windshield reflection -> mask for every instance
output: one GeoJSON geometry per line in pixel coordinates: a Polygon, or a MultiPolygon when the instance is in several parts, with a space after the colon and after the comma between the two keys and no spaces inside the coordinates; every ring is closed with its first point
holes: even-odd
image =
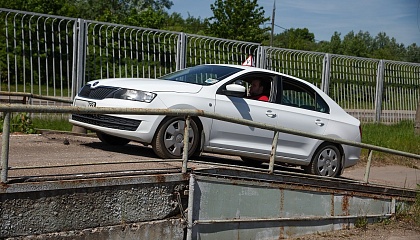
{"type": "Polygon", "coordinates": [[[230,66],[210,65],[201,65],[189,68],[188,68],[168,74],[158,78],[159,79],[182,82],[186,82],[194,84],[203,85],[212,85],[223,79],[236,73],[243,70],[242,69],[230,66]]]}

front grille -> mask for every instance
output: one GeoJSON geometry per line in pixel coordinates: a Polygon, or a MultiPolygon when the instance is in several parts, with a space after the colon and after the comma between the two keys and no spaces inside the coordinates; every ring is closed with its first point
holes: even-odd
{"type": "Polygon", "coordinates": [[[120,88],[114,87],[105,87],[103,86],[95,88],[91,88],[91,86],[89,85],[85,85],[81,90],[79,93],[79,96],[87,98],[101,100],[108,96],[110,94],[114,92],[120,88]]]}
{"type": "Polygon", "coordinates": [[[81,122],[98,126],[104,127],[121,130],[133,131],[137,130],[138,127],[141,122],[140,120],[136,120],[118,117],[106,115],[92,114],[73,114],[72,117],[73,120],[81,122]]]}

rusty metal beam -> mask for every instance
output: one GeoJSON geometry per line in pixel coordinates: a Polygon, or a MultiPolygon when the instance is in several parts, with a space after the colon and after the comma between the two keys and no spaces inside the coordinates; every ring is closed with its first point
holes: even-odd
{"type": "Polygon", "coordinates": [[[48,96],[44,96],[30,93],[18,92],[12,92],[0,91],[0,95],[7,96],[12,96],[34,98],[43,100],[56,101],[54,102],[70,103],[70,105],[73,101],[70,99],[61,98],[48,96]]]}
{"type": "Polygon", "coordinates": [[[210,177],[218,181],[222,182],[238,184],[241,182],[247,181],[251,182],[255,185],[266,187],[269,186],[284,189],[294,189],[306,191],[313,191],[337,194],[350,194],[365,197],[369,197],[389,199],[396,198],[400,200],[414,201],[419,191],[414,190],[380,185],[367,184],[363,182],[340,178],[340,179],[335,178],[315,176],[304,174],[281,171],[276,172],[273,174],[269,174],[261,172],[232,169],[212,168],[214,169],[209,169],[193,170],[192,172],[195,176],[196,179],[207,179],[210,177]]]}
{"type": "MultiPolygon", "coordinates": [[[[206,224],[229,223],[233,223],[256,222],[279,222],[302,221],[309,221],[332,220],[353,219],[357,219],[361,217],[362,216],[351,215],[349,216],[328,216],[320,217],[322,216],[310,217],[300,217],[286,218],[288,217],[281,218],[283,217],[277,218],[251,218],[233,219],[229,219],[207,220],[195,220],[193,223],[194,225],[199,224],[206,224]]],[[[376,218],[374,219],[383,218],[388,218],[392,216],[392,214],[373,214],[369,215],[363,215],[363,217],[368,218],[376,218]]]]}

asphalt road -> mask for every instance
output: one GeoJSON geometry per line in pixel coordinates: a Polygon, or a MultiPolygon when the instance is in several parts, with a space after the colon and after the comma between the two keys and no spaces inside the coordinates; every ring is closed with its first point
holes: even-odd
{"type": "MultiPolygon", "coordinates": [[[[181,172],[182,164],[181,160],[165,160],[157,158],[151,147],[132,142],[125,146],[120,147],[104,145],[94,136],[83,136],[71,134],[51,133],[46,132],[42,134],[27,135],[23,134],[12,134],[10,138],[9,165],[8,179],[16,182],[33,179],[57,179],[92,176],[108,176],[126,174],[136,174],[168,172],[181,172]]],[[[370,183],[415,189],[420,182],[420,170],[401,166],[390,166],[372,167],[369,179],[370,183]]],[[[249,167],[237,157],[233,157],[210,154],[205,154],[188,164],[189,169],[219,167],[226,164],[245,168],[249,167]]],[[[343,177],[360,181],[364,181],[365,167],[361,165],[356,166],[345,170],[343,177]]],[[[276,170],[293,171],[302,172],[296,168],[287,168],[276,166],[276,170]]],[[[264,164],[260,167],[268,169],[268,165],[264,164]]]]}

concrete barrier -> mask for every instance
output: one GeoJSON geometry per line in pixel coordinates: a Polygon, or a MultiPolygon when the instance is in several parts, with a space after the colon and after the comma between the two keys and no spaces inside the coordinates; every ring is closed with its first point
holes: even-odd
{"type": "MultiPolygon", "coordinates": [[[[187,206],[187,199],[179,197],[176,191],[189,183],[183,174],[165,174],[157,175],[108,178],[25,183],[5,185],[0,192],[1,225],[0,232],[0,239],[14,237],[35,235],[52,236],[60,233],[64,236],[76,232],[88,234],[92,240],[96,234],[101,239],[118,239],[110,236],[132,235],[132,239],[182,239],[184,234],[184,227],[182,223],[182,218],[178,217],[175,222],[166,220],[180,214],[184,199],[187,206]],[[142,238],[148,234],[158,235],[163,233],[163,236],[154,238],[142,238]],[[164,221],[154,225],[147,225],[148,221],[164,221]],[[98,233],[99,228],[106,233],[98,233]],[[125,227],[134,230],[129,232],[125,227]],[[147,224],[137,227],[141,223],[147,224]],[[104,238],[102,234],[109,236],[104,238]]],[[[79,239],[74,236],[70,239],[79,239]]]]}
{"type": "Polygon", "coordinates": [[[87,130],[85,128],[73,125],[72,128],[72,132],[75,133],[86,134],[87,132],[87,130]]]}

